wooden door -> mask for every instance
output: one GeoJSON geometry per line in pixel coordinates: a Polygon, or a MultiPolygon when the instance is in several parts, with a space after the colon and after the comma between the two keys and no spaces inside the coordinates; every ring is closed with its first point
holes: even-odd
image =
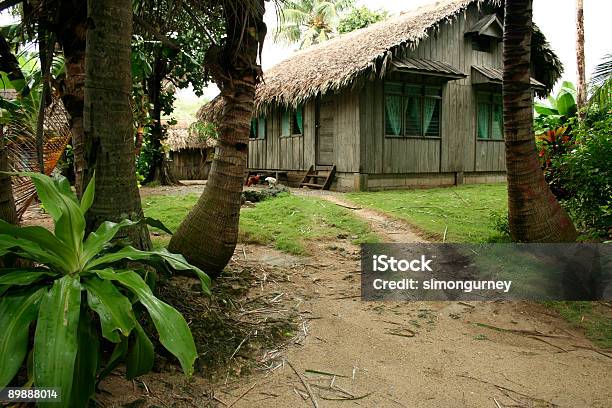
{"type": "Polygon", "coordinates": [[[334,164],[335,132],[336,98],[333,96],[325,96],[317,98],[316,109],[316,165],[330,165],[334,164]]]}

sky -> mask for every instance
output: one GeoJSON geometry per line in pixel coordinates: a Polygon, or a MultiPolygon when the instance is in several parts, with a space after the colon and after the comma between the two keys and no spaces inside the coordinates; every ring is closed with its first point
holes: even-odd
{"type": "MultiPolygon", "coordinates": [[[[534,0],[533,5],[535,22],[540,28],[563,63],[565,68],[562,80],[568,80],[575,83],[577,75],[576,68],[575,45],[575,6],[576,0],[534,0]]],[[[585,46],[586,72],[588,77],[604,55],[612,52],[612,25],[609,18],[612,13],[612,0],[584,0],[585,46]]],[[[277,26],[276,14],[271,2],[266,2],[268,9],[265,15],[269,36],[266,40],[264,47],[262,64],[264,69],[269,68],[286,58],[295,50],[295,46],[289,46],[282,44],[275,44],[272,39],[272,34],[277,26]]],[[[435,2],[435,0],[357,0],[357,5],[364,5],[372,9],[384,9],[393,14],[435,2]]],[[[203,99],[198,99],[190,89],[178,90],[177,97],[183,103],[187,105],[197,105],[197,102],[213,98],[218,92],[215,86],[210,86],[206,91],[203,99]]],[[[10,23],[10,17],[3,13],[0,17],[0,25],[10,23]]]]}

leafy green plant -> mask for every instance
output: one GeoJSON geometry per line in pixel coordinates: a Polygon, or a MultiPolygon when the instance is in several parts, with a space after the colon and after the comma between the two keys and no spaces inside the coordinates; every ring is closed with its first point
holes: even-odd
{"type": "Polygon", "coordinates": [[[185,374],[190,377],[197,354],[190,329],[182,315],[172,307],[155,297],[151,288],[155,280],[155,270],[188,271],[195,273],[200,280],[203,292],[210,293],[210,279],[204,272],[188,263],[183,256],[171,253],[166,250],[142,251],[129,246],[122,247],[113,241],[119,230],[136,224],[128,219],[118,223],[106,222],[85,238],[85,214],[94,201],[95,178],[89,183],[80,203],[64,177],[53,179],[37,173],[18,173],[32,178],[41,201],[54,221],[54,233],[38,226],[20,227],[0,221],[0,256],[13,256],[32,261],[34,266],[25,268],[7,268],[0,271],[0,389],[12,382],[26,361],[29,386],[59,388],[62,395],[62,407],[86,407],[95,389],[95,384],[122,361],[126,361],[127,378],[132,378],[144,374],[152,368],[154,355],[153,344],[139,322],[146,310],[159,335],[159,342],[178,359],[185,374]],[[114,352],[104,365],[100,348],[102,340],[114,343],[114,352]],[[155,269],[142,269],[134,264],[152,265],[155,269]],[[32,342],[30,338],[30,325],[36,325],[32,342]]]}
{"type": "Polygon", "coordinates": [[[386,10],[372,10],[365,6],[351,8],[349,13],[344,16],[338,23],[338,32],[342,34],[366,27],[377,22],[387,19],[389,15],[386,10]]]}
{"type": "Polygon", "coordinates": [[[537,116],[534,119],[534,125],[536,133],[543,133],[549,130],[555,129],[565,125],[568,120],[576,115],[577,111],[576,97],[576,90],[573,84],[568,81],[564,81],[556,97],[551,95],[547,98],[547,102],[537,102],[533,105],[537,116]]]}
{"type": "Polygon", "coordinates": [[[555,185],[562,186],[565,191],[565,195],[561,204],[565,206],[575,222],[583,231],[592,232],[600,236],[610,235],[609,229],[612,224],[612,116],[598,112],[587,116],[575,126],[572,135],[575,141],[574,146],[564,154],[554,157],[551,164],[554,177],[550,182],[555,185]]]}

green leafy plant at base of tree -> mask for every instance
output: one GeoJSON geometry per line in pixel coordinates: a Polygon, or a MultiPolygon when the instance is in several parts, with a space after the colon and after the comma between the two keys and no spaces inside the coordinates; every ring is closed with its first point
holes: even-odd
{"type": "MultiPolygon", "coordinates": [[[[118,223],[106,222],[85,238],[85,214],[94,201],[95,175],[79,202],[66,179],[62,177],[54,179],[37,173],[17,173],[32,178],[40,199],[56,225],[53,233],[39,226],[19,227],[0,220],[0,256],[17,257],[32,261],[34,266],[27,268],[5,268],[0,271],[0,389],[12,383],[25,361],[32,361],[27,366],[28,384],[41,388],[59,388],[62,400],[60,404],[39,402],[39,406],[86,407],[95,390],[95,384],[125,359],[127,378],[134,378],[147,372],[152,368],[154,356],[153,344],[139,323],[140,313],[146,310],[159,335],[159,342],[178,359],[185,374],[191,376],[197,353],[191,332],[183,316],[174,308],[156,298],[151,289],[156,277],[154,269],[135,269],[126,265],[129,261],[152,266],[157,270],[193,272],[201,281],[202,291],[210,293],[210,279],[204,272],[188,263],[182,255],[173,254],[164,249],[156,251],[141,251],[128,246],[122,247],[113,241],[118,231],[136,223],[127,219],[118,223]],[[114,344],[114,351],[108,361],[103,362],[100,347],[103,340],[114,344]],[[31,325],[35,326],[33,341],[29,338],[31,325]]],[[[152,225],[163,228],[162,223],[150,221],[152,225]]]]}

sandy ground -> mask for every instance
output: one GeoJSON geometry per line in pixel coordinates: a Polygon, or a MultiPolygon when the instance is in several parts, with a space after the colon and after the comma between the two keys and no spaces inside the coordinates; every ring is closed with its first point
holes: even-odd
{"type": "MultiPolygon", "coordinates": [[[[317,257],[293,257],[269,248],[239,245],[234,260],[260,268],[292,268],[288,281],[269,281],[252,289],[252,296],[271,288],[293,302],[304,318],[302,340],[283,350],[277,362],[267,370],[236,379],[212,383],[197,377],[188,382],[178,373],[153,374],[131,383],[115,375],[101,384],[100,404],[104,406],[250,407],[445,407],[612,407],[612,354],[597,350],[583,335],[549,310],[539,305],[526,302],[416,302],[406,303],[384,302],[364,302],[359,299],[359,248],[344,239],[332,242],[313,242],[312,252],[317,257]]],[[[424,241],[408,225],[374,211],[359,208],[343,199],[340,194],[322,193],[322,197],[345,207],[353,207],[354,214],[365,219],[387,242],[420,242],[424,241]]],[[[203,186],[173,188],[181,192],[200,192],[203,186]]],[[[153,192],[143,189],[143,195],[153,192]]]]}

